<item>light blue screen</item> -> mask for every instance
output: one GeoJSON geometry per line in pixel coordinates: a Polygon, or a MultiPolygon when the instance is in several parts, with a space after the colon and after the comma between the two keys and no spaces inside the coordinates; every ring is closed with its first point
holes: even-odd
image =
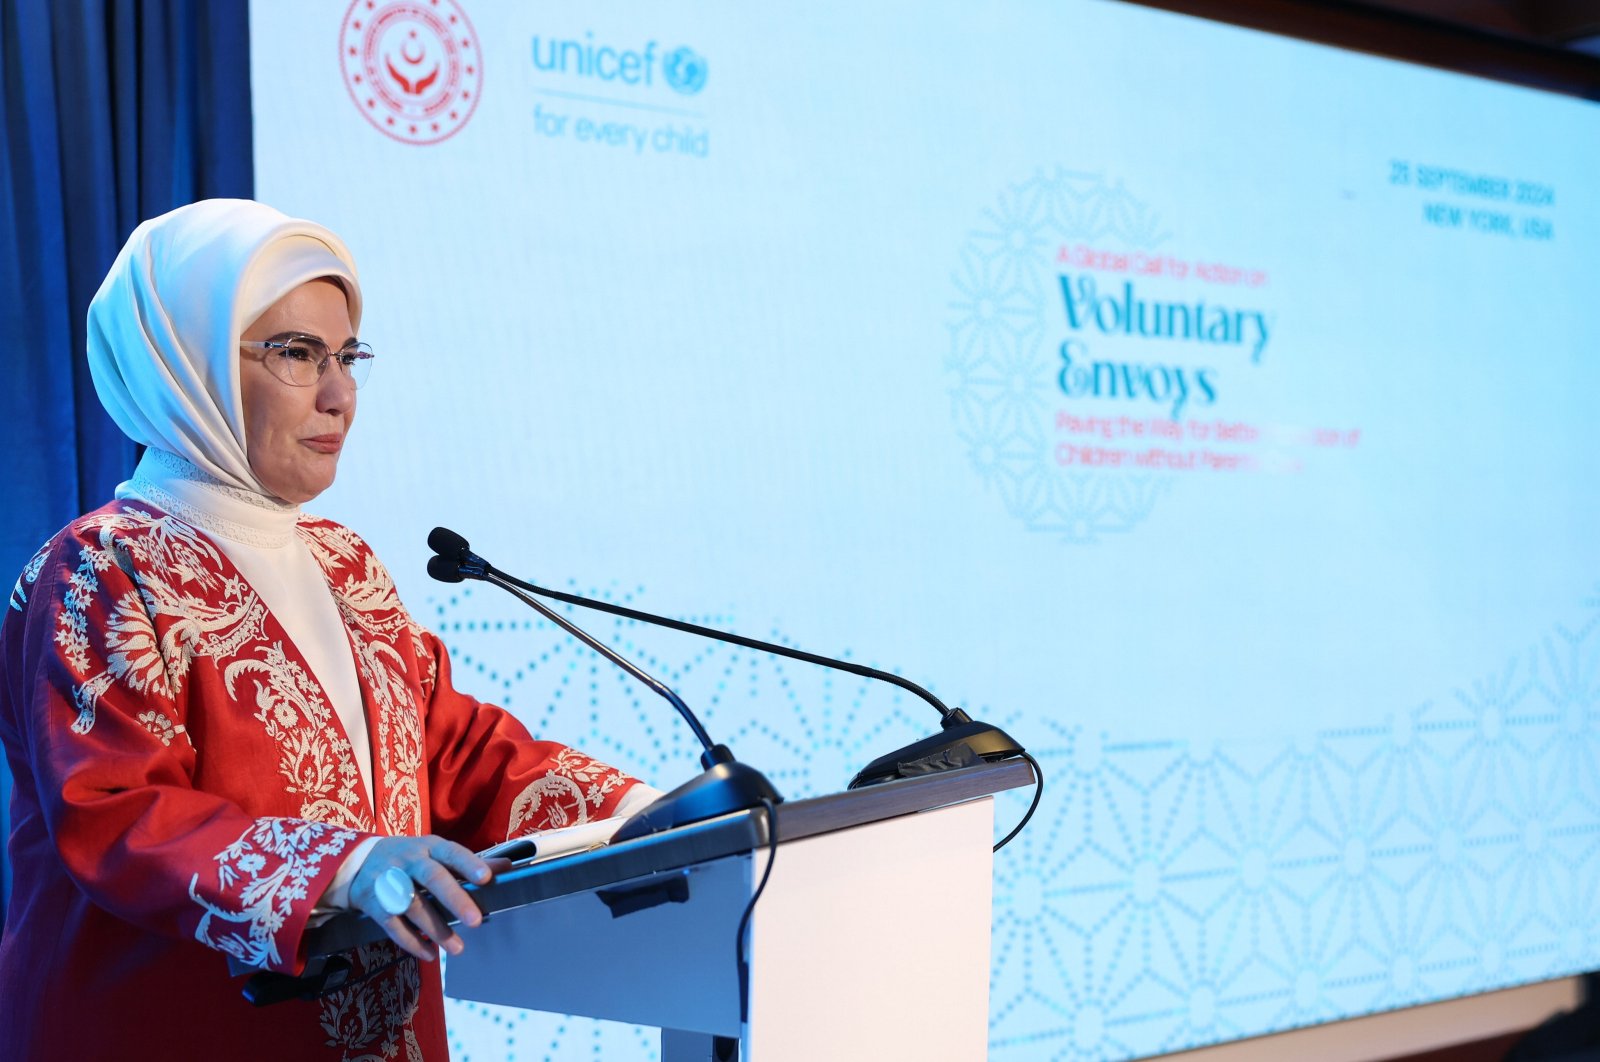
{"type": "MultiPolygon", "coordinates": [[[[405,601],[452,646],[460,686],[666,787],[693,774],[696,748],[667,708],[506,598],[425,578],[427,529],[452,525],[500,567],[537,580],[898,670],[1013,733],[1042,760],[1048,788],[1036,821],[996,860],[990,1057],[1017,1060],[1130,1058],[1543,979],[1599,966],[1600,532],[1593,405],[1600,390],[1600,110],[1575,101],[1107,2],[733,4],[299,1],[252,6],[257,194],[343,234],[362,267],[366,338],[380,352],[336,486],[314,506],[365,535],[392,569],[405,601]]],[[[591,626],[678,688],[713,731],[793,798],[838,790],[866,760],[936,728],[933,711],[889,688],[600,618],[591,626]]],[[[650,1058],[652,1031],[452,1003],[457,1057],[650,1058]]],[[[535,974],[559,977],[562,957],[539,955],[535,974]]],[[[1022,812],[1019,795],[997,807],[1003,829],[1022,812]]]]}

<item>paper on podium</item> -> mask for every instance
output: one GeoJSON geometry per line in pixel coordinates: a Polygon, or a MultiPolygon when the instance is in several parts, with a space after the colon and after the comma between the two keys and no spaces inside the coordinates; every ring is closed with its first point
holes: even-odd
{"type": "Polygon", "coordinates": [[[520,865],[604,847],[627,819],[617,816],[533,834],[507,841],[477,853],[484,858],[505,857],[520,865]]]}

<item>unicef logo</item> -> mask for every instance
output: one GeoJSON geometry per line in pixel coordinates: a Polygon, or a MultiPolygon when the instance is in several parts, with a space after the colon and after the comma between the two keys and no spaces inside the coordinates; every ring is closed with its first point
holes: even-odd
{"type": "Polygon", "coordinates": [[[663,61],[663,70],[665,78],[672,89],[684,95],[694,95],[704,88],[708,74],[708,65],[705,59],[687,46],[683,46],[668,54],[663,61]]]}
{"type": "Polygon", "coordinates": [[[954,276],[953,317],[945,366],[955,379],[950,392],[953,419],[971,467],[1011,514],[1030,530],[1058,535],[1068,541],[1086,543],[1137,528],[1171,486],[1171,476],[1155,472],[1065,467],[1058,461],[1056,420],[1063,395],[1058,385],[1061,300],[1055,258],[1063,247],[1086,241],[1108,241],[1133,249],[1151,249],[1166,238],[1154,213],[1120,185],[1095,175],[1060,171],[1014,185],[983,213],[984,222],[968,234],[954,276]]]}

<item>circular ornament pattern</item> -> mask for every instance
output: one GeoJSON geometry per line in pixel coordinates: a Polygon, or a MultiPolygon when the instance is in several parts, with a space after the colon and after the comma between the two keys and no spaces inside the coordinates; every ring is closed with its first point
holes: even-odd
{"type": "Polygon", "coordinates": [[[477,36],[458,0],[354,0],[346,13],[340,31],[340,61],[345,84],[357,108],[376,129],[403,143],[418,145],[438,143],[459,132],[473,114],[482,92],[482,56],[477,36]]]}

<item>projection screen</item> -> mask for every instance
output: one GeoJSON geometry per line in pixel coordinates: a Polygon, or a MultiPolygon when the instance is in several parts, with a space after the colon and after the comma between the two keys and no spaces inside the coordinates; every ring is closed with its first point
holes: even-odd
{"type": "MultiPolygon", "coordinates": [[[[1041,759],[1048,785],[1036,821],[997,857],[991,1007],[993,1059],[1125,1059],[1487,990],[1599,967],[1600,511],[1594,493],[1600,114],[1592,104],[1098,0],[787,5],[300,0],[253,5],[251,26],[258,197],[344,235],[362,267],[368,341],[380,352],[336,486],[314,506],[370,540],[412,610],[452,647],[459,686],[666,788],[694,773],[696,746],[668,708],[508,598],[426,579],[426,531],[451,526],[502,568],[544,583],[896,670],[1013,733],[1041,759]]],[[[721,739],[793,797],[839,790],[866,760],[936,728],[933,711],[890,687],[601,617],[592,628],[675,686],[721,739]]],[[[450,1003],[455,1057],[654,1058],[654,1031],[450,1003]]],[[[535,955],[537,976],[561,976],[560,955],[535,955]]],[[[996,809],[1003,830],[1022,813],[1019,796],[996,809]]]]}

